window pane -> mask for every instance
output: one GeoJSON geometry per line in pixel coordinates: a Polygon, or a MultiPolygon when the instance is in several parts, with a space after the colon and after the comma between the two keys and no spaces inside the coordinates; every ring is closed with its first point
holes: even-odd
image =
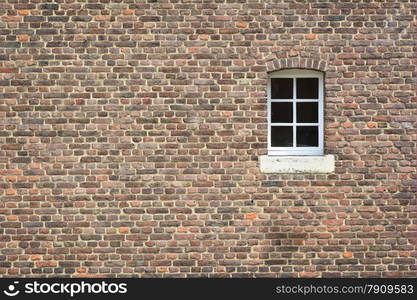
{"type": "Polygon", "coordinates": [[[297,103],[297,122],[302,123],[317,123],[318,121],[318,103],[316,102],[306,102],[302,103],[297,103]]]}
{"type": "Polygon", "coordinates": [[[292,99],[293,97],[293,79],[291,78],[271,78],[271,99],[292,99]]]}
{"type": "Polygon", "coordinates": [[[271,122],[276,123],[289,123],[293,122],[293,103],[291,102],[272,102],[271,105],[271,122]]]}
{"type": "Polygon", "coordinates": [[[291,126],[272,126],[271,129],[271,146],[274,147],[292,147],[293,145],[293,127],[291,126]]]}
{"type": "Polygon", "coordinates": [[[297,141],[297,147],[318,147],[318,126],[298,126],[296,131],[297,137],[296,135],[297,141]]]}
{"type": "Polygon", "coordinates": [[[318,99],[318,84],[319,82],[318,78],[297,78],[296,81],[297,99],[318,99]]]}

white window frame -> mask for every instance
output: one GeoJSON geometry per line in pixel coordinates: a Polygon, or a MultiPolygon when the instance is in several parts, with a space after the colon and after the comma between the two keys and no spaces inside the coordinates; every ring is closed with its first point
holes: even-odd
{"type": "Polygon", "coordinates": [[[267,106],[268,114],[267,112],[268,128],[268,155],[272,156],[279,155],[324,155],[324,105],[323,101],[324,87],[323,73],[319,71],[300,69],[285,69],[287,70],[276,71],[269,74],[267,90],[267,106]],[[296,99],[296,78],[318,78],[319,82],[318,94],[318,99],[296,99]],[[292,126],[293,128],[293,147],[271,147],[271,127],[275,125],[292,126]],[[318,126],[318,147],[296,147],[296,125],[311,126],[318,126]],[[293,78],[293,99],[271,99],[271,78],[293,78]],[[271,123],[271,102],[293,102],[293,123],[271,123]],[[296,123],[296,104],[299,102],[318,102],[318,123],[296,123]]]}

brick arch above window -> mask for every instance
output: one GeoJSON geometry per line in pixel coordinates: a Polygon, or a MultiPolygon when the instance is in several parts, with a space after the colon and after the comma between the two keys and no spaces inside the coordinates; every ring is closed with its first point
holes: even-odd
{"type": "Polygon", "coordinates": [[[327,71],[327,61],[311,58],[291,57],[289,58],[277,58],[267,62],[266,67],[268,73],[270,72],[277,71],[285,69],[310,69],[325,72],[327,71]]]}

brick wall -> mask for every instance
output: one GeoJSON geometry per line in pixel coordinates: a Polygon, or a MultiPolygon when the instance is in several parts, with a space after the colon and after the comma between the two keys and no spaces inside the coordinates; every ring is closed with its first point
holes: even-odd
{"type": "Polygon", "coordinates": [[[259,277],[416,277],[416,183],[415,0],[367,1],[363,0],[326,1],[234,0],[90,0],[22,1],[2,0],[0,7],[0,276],[20,276],[259,277]],[[325,71],[325,153],[336,155],[336,170],[332,175],[264,174],[259,171],[258,157],[267,153],[266,88],[268,72],[287,68],[307,68],[325,71]]]}

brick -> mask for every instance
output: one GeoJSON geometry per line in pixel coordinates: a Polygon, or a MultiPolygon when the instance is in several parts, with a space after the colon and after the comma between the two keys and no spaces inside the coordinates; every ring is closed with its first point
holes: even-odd
{"type": "MultiPolygon", "coordinates": [[[[6,195],[12,195],[16,194],[16,190],[14,189],[7,189],[6,191],[6,195]]],[[[10,219],[9,221],[11,221],[10,219]]]]}
{"type": "Polygon", "coordinates": [[[5,16],[1,17],[1,19],[3,22],[21,22],[22,18],[23,17],[17,16],[5,16]]]}
{"type": "Polygon", "coordinates": [[[88,22],[92,20],[92,17],[90,16],[74,16],[70,19],[74,22],[88,22]]]}
{"type": "Polygon", "coordinates": [[[67,16],[48,16],[48,22],[67,22],[69,21],[69,17],[67,16]]]}
{"type": "Polygon", "coordinates": [[[51,268],[58,266],[58,263],[55,261],[38,261],[34,263],[37,268],[42,268],[53,267],[51,268]]]}
{"type": "Polygon", "coordinates": [[[128,233],[129,232],[129,228],[127,227],[121,227],[118,229],[119,233],[128,233]]]}
{"type": "Polygon", "coordinates": [[[0,42],[0,48],[18,48],[20,47],[20,43],[18,42],[0,42]]]}
{"type": "Polygon", "coordinates": [[[11,83],[12,86],[29,86],[33,83],[29,80],[12,80],[11,83]]]}
{"type": "Polygon", "coordinates": [[[39,35],[54,35],[58,33],[59,32],[55,29],[38,29],[37,31],[36,29],[36,34],[39,35]]]}
{"type": "Polygon", "coordinates": [[[25,22],[34,22],[32,23],[42,22],[46,19],[45,18],[41,16],[25,16],[23,20],[25,22]]]}
{"type": "Polygon", "coordinates": [[[19,35],[18,34],[17,39],[19,42],[24,42],[29,40],[29,36],[27,35],[19,35]]]}
{"type": "Polygon", "coordinates": [[[125,73],[128,72],[133,72],[133,68],[131,67],[114,67],[113,70],[115,72],[125,73]]]}
{"type": "Polygon", "coordinates": [[[257,214],[255,213],[249,213],[245,215],[245,219],[249,219],[252,220],[257,218],[257,214]]]}
{"type": "Polygon", "coordinates": [[[29,15],[29,10],[23,9],[24,10],[20,10],[19,9],[18,14],[22,16],[26,16],[29,15]]]}
{"type": "Polygon", "coordinates": [[[160,17],[158,16],[141,16],[140,18],[139,16],[139,21],[142,22],[158,22],[160,21],[160,17]]]}
{"type": "Polygon", "coordinates": [[[18,68],[0,68],[0,73],[16,73],[18,72],[18,68]]]}
{"type": "Polygon", "coordinates": [[[41,9],[48,10],[57,10],[59,9],[59,5],[58,4],[48,3],[43,3],[45,4],[41,4],[39,8],[41,9]]]}
{"type": "Polygon", "coordinates": [[[237,22],[236,21],[235,26],[239,28],[244,28],[248,27],[248,23],[244,22],[237,22]]]}

